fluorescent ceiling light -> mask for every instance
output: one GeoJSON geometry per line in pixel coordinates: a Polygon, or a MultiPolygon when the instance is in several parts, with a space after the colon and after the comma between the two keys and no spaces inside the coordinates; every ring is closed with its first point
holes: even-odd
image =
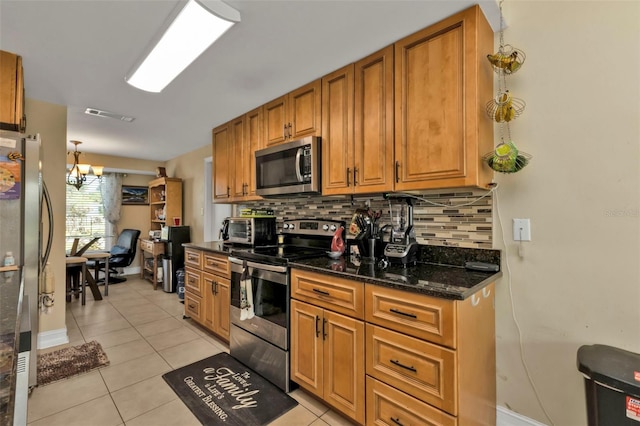
{"type": "Polygon", "coordinates": [[[240,15],[238,11],[219,0],[188,0],[187,4],[182,8],[163,34],[159,38],[150,52],[134,69],[125,79],[130,85],[149,92],[160,92],[177,76],[235,23],[240,21],[240,15]]]}

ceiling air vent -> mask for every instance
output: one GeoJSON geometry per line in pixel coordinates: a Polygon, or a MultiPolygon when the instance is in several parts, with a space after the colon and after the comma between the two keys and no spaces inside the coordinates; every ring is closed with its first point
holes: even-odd
{"type": "Polygon", "coordinates": [[[93,108],[87,108],[85,111],[86,114],[96,116],[115,119],[126,122],[131,122],[135,120],[135,118],[115,113],[97,109],[93,108]]]}

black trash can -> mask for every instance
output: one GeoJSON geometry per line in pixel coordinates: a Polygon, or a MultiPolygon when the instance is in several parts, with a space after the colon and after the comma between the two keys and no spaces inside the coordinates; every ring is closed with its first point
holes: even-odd
{"type": "Polygon", "coordinates": [[[185,271],[182,267],[176,270],[177,285],[176,290],[180,302],[184,304],[184,287],[185,271]]]}
{"type": "Polygon", "coordinates": [[[588,422],[588,426],[640,426],[640,354],[634,353],[610,346],[595,344],[580,347],[577,354],[578,370],[584,374],[588,422]]]}

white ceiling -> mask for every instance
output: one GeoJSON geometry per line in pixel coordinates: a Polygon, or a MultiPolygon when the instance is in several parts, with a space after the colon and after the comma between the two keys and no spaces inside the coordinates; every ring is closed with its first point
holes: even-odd
{"type": "Polygon", "coordinates": [[[227,0],[228,4],[240,11],[242,21],[231,29],[159,94],[143,92],[125,84],[124,76],[143,53],[179,0],[60,0],[26,1],[0,0],[0,48],[23,56],[26,97],[68,106],[68,139],[84,141],[80,151],[136,158],[164,161],[210,144],[212,128],[302,85],[369,54],[403,37],[479,2],[495,32],[499,29],[499,9],[496,0],[465,1],[401,0],[300,0],[286,1],[264,0],[227,0]],[[86,115],[83,111],[89,107],[135,117],[132,123],[86,115]]]}

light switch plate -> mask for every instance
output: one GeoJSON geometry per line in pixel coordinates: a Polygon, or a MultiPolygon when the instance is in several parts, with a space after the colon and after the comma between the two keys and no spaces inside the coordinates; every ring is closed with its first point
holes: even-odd
{"type": "Polygon", "coordinates": [[[519,219],[513,218],[513,241],[531,241],[531,230],[530,219],[526,218],[527,219],[519,219]]]}

